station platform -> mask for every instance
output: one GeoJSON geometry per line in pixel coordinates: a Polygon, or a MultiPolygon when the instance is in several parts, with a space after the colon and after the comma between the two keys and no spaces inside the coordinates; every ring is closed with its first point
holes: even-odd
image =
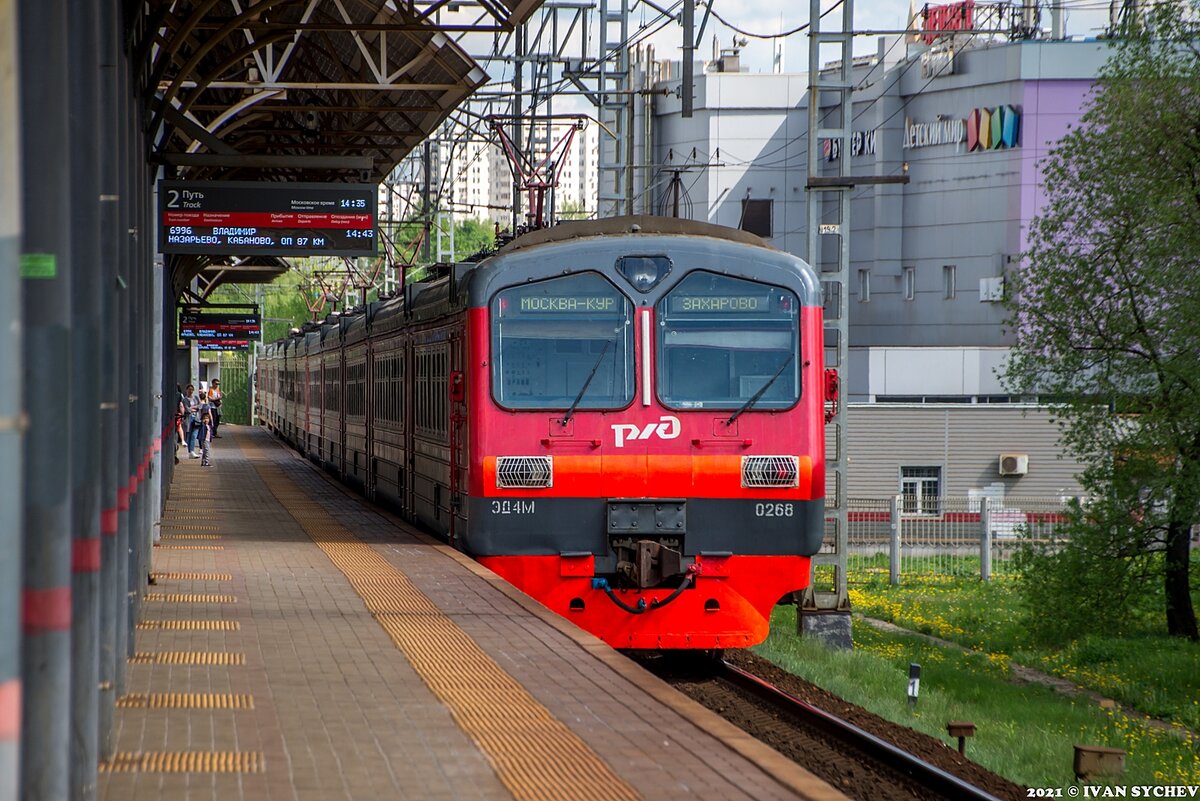
{"type": "Polygon", "coordinates": [[[115,723],[115,758],[101,766],[99,797],[108,801],[152,799],[350,799],[603,801],[693,799],[843,799],[843,794],[661,682],[618,653],[518,591],[475,562],[358,498],[261,430],[224,425],[209,468],[181,453],[152,561],[155,584],[147,596],[115,723]]]}

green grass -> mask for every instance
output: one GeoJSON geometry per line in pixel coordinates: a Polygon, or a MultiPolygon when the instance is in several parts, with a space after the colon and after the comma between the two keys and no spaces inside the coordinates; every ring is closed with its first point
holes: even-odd
{"type": "Polygon", "coordinates": [[[984,583],[974,579],[930,576],[907,580],[899,588],[887,585],[886,575],[850,590],[853,609],[869,617],[890,621],[904,628],[932,635],[1049,673],[1125,703],[1147,714],[1200,730],[1200,644],[1166,636],[1156,630],[1157,619],[1149,618],[1143,624],[1125,635],[1087,634],[1076,639],[1051,645],[1039,644],[1029,637],[1011,578],[984,583]]]}
{"type": "Polygon", "coordinates": [[[967,745],[967,756],[999,774],[1026,785],[1064,787],[1074,782],[1072,765],[1074,743],[1112,746],[1127,749],[1126,770],[1120,784],[1200,784],[1200,742],[1190,735],[1179,736],[1147,726],[1144,720],[1101,708],[1082,698],[1071,699],[1039,685],[1017,685],[1009,682],[1009,660],[999,653],[970,653],[939,646],[913,636],[881,632],[858,621],[854,627],[855,651],[835,652],[795,634],[795,609],[780,606],[773,615],[771,636],[755,650],[760,655],[850,701],[888,719],[950,742],[944,728],[948,720],[970,720],[977,724],[977,734],[967,745]],[[906,696],[908,666],[912,661],[923,665],[919,705],[910,709],[906,696]]]}

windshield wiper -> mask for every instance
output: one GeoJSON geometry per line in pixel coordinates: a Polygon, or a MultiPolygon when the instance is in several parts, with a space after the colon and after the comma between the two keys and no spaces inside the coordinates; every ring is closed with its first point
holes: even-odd
{"type": "Polygon", "coordinates": [[[606,340],[605,345],[599,357],[591,370],[579,392],[561,420],[560,425],[565,426],[568,422],[581,401],[595,376],[611,344],[612,340],[606,340]]]}
{"type": "Polygon", "coordinates": [[[795,353],[791,353],[775,374],[753,395],[738,409],[730,416],[726,422],[726,426],[732,425],[740,415],[751,408],[765,393],[780,376],[792,361],[795,353]]]}

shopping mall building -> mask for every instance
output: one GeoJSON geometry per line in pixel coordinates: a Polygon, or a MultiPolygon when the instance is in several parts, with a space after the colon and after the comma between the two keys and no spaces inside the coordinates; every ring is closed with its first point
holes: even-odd
{"type": "MultiPolygon", "coordinates": [[[[1046,200],[1039,165],[1056,141],[1080,119],[1095,78],[1111,50],[1104,41],[962,41],[935,49],[894,38],[880,40],[876,55],[856,59],[852,135],[848,154],[823,141],[822,158],[828,169],[836,159],[851,158],[854,176],[907,176],[907,183],[863,183],[852,190],[849,299],[850,358],[844,382],[850,397],[850,496],[891,495],[934,480],[938,495],[1052,496],[1077,494],[1078,463],[1060,456],[1057,430],[1035,398],[1012,397],[998,377],[1012,341],[1001,302],[1006,280],[1020,269],[1030,223],[1046,200]]],[[[722,69],[736,59],[718,59],[696,78],[693,117],[683,118],[677,80],[661,80],[645,155],[654,154],[647,189],[661,214],[678,206],[684,216],[757,231],[776,247],[804,256],[806,248],[808,78],[802,74],[754,74],[722,69]]],[[[827,263],[836,264],[837,236],[823,236],[827,263]]]]}

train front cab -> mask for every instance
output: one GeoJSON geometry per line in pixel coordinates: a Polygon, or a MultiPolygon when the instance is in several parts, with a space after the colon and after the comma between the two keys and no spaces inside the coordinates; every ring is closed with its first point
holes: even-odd
{"type": "Polygon", "coordinates": [[[823,534],[824,446],[820,294],[816,277],[804,262],[769,248],[700,237],[641,236],[594,241],[545,245],[497,257],[471,286],[467,383],[472,414],[469,519],[462,546],[495,572],[615,647],[642,649],[746,647],[766,638],[771,610],[783,595],[804,588],[823,534]]]}

